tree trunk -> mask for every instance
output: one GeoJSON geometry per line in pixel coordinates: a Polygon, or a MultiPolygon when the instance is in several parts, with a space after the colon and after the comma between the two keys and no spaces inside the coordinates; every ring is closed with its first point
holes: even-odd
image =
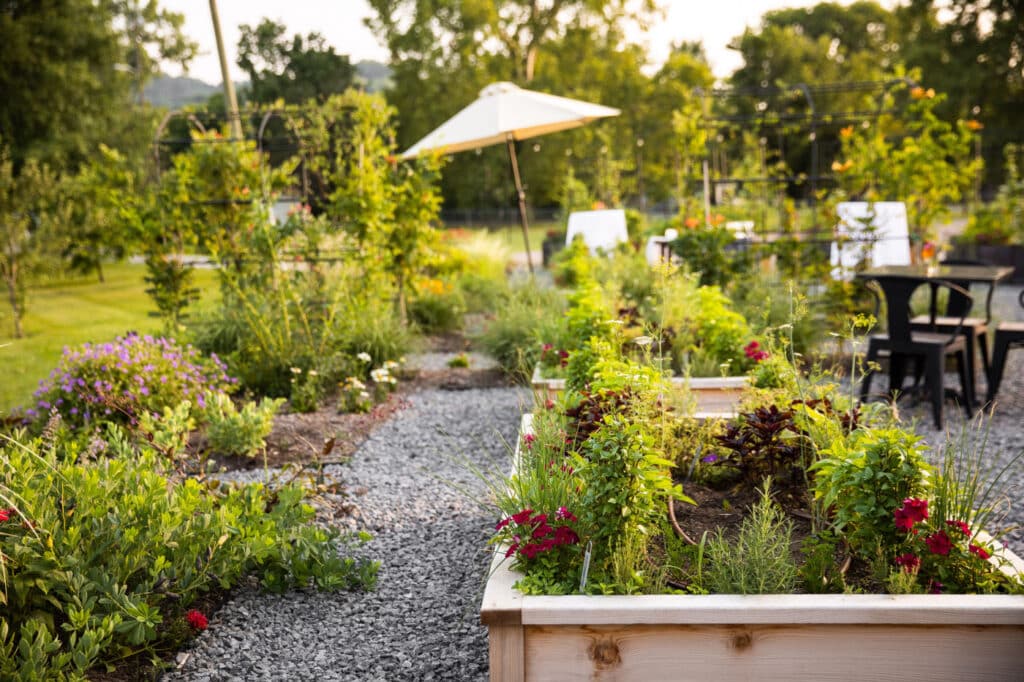
{"type": "Polygon", "coordinates": [[[98,277],[99,283],[105,283],[105,277],[101,258],[97,258],[96,263],[96,269],[98,277]]]}
{"type": "Polygon", "coordinates": [[[6,281],[8,292],[9,301],[12,310],[14,327],[14,337],[18,339],[23,338],[22,317],[21,307],[18,300],[16,280],[12,277],[8,277],[6,281]]]}

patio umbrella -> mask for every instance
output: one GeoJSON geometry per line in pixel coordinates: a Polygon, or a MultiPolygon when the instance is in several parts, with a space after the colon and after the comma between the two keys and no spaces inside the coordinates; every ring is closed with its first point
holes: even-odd
{"type": "Polygon", "coordinates": [[[528,225],[524,192],[513,142],[581,126],[595,119],[620,115],[620,110],[586,102],[523,89],[509,82],[498,82],[489,85],[482,90],[479,97],[403,153],[401,158],[411,158],[426,152],[438,150],[451,153],[505,143],[508,150],[518,200],[520,216],[529,269],[533,272],[528,235],[528,225]]]}

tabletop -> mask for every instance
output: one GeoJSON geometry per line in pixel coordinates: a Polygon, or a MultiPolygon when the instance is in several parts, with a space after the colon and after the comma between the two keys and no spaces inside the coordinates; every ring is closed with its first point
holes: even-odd
{"type": "Polygon", "coordinates": [[[1007,279],[1013,274],[1014,268],[1010,266],[968,265],[946,265],[930,266],[923,264],[915,265],[893,265],[873,267],[854,275],[859,279],[902,278],[923,281],[935,281],[939,280],[959,282],[996,283],[1007,279]]]}

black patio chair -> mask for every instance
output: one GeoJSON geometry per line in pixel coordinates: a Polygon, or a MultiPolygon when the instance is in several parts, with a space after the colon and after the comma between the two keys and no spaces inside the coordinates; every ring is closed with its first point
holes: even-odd
{"type": "MultiPolygon", "coordinates": [[[[996,328],[992,362],[988,378],[988,386],[987,401],[991,402],[995,398],[1002,380],[1008,351],[1011,347],[1024,345],[1024,322],[1003,322],[998,324],[996,328]]],[[[1024,290],[1022,290],[1019,297],[1020,304],[1024,308],[1024,290]]]]}
{"type": "MultiPolygon", "coordinates": [[[[908,303],[914,291],[926,282],[915,277],[880,277],[875,280],[886,300],[887,333],[870,335],[867,356],[868,366],[861,387],[861,400],[868,398],[873,371],[869,366],[887,352],[889,359],[890,392],[901,393],[908,360],[919,363],[924,376],[925,389],[932,405],[935,427],[941,430],[943,422],[942,410],[946,394],[944,383],[945,358],[952,356],[955,361],[961,384],[960,402],[968,417],[973,416],[973,383],[968,379],[966,344],[961,327],[957,326],[951,333],[931,331],[915,331],[911,327],[908,303]]],[[[946,289],[972,299],[968,291],[948,281],[940,280],[931,283],[937,288],[946,289]]],[[[873,293],[878,296],[877,290],[872,288],[873,293]]]]}
{"type": "MultiPolygon", "coordinates": [[[[980,350],[984,375],[987,382],[991,372],[988,343],[988,332],[990,303],[995,287],[993,283],[987,283],[985,317],[968,316],[972,309],[973,298],[950,289],[944,311],[932,321],[927,314],[913,317],[910,322],[912,331],[951,333],[959,327],[965,339],[968,366],[967,370],[972,386],[972,395],[977,396],[977,391],[973,389],[977,375],[975,359],[980,350]]],[[[977,266],[988,264],[979,261],[960,259],[949,259],[942,264],[952,266],[958,265],[977,266]]],[[[970,283],[953,279],[949,281],[965,290],[969,290],[970,283]]]]}

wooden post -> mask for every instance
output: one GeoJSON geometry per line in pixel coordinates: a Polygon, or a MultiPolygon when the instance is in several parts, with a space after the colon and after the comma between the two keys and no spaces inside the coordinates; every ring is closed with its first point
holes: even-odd
{"type": "Polygon", "coordinates": [[[525,249],[529,271],[532,277],[534,272],[528,234],[528,222],[526,210],[525,194],[521,181],[515,149],[513,136],[509,133],[506,139],[518,200],[518,204],[525,249]]]}

